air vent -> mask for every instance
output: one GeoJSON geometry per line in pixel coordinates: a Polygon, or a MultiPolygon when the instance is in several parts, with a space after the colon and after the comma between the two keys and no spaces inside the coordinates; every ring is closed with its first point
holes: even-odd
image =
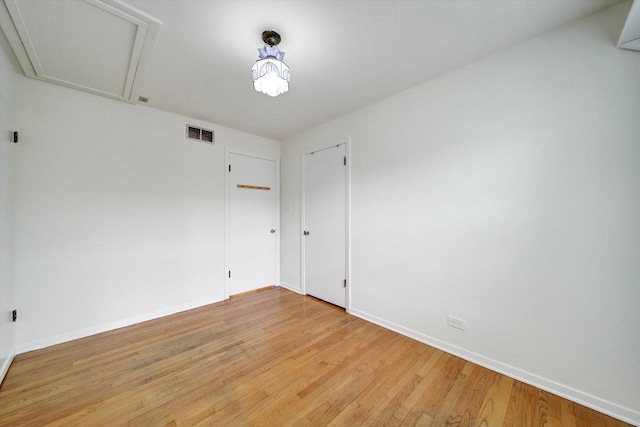
{"type": "Polygon", "coordinates": [[[215,144],[214,138],[215,134],[213,130],[204,129],[190,125],[186,125],[186,138],[191,140],[195,140],[211,144],[215,144]]]}

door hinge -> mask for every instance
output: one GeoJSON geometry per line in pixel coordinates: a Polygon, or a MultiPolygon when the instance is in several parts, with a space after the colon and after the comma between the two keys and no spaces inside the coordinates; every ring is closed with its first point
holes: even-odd
{"type": "Polygon", "coordinates": [[[344,279],[344,286],[346,289],[347,285],[347,279],[344,279]]]}
{"type": "Polygon", "coordinates": [[[231,277],[231,272],[229,269],[228,276],[230,279],[231,277]]]}
{"type": "Polygon", "coordinates": [[[229,163],[228,170],[230,173],[231,171],[231,166],[229,163]]]}
{"type": "Polygon", "coordinates": [[[17,310],[13,310],[12,313],[12,321],[15,322],[17,321],[17,310]]]}
{"type": "Polygon", "coordinates": [[[346,164],[347,161],[346,156],[344,156],[343,163],[346,167],[347,162],[346,164]]]}

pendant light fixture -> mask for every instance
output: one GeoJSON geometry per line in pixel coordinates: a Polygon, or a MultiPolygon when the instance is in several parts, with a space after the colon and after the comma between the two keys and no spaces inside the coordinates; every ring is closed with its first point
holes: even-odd
{"type": "Polygon", "coordinates": [[[281,40],[280,35],[274,31],[263,31],[262,38],[265,44],[263,48],[259,49],[259,58],[254,64],[252,68],[253,81],[255,90],[274,97],[286,92],[289,90],[289,67],[283,62],[284,52],[281,52],[277,46],[281,40]]]}

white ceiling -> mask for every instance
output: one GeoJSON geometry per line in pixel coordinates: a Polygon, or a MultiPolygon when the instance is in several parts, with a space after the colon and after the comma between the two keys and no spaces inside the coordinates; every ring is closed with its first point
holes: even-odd
{"type": "MultiPolygon", "coordinates": [[[[280,140],[411,87],[574,20],[615,4],[621,0],[358,0],[328,1],[204,0],[124,0],[126,4],[163,22],[144,77],[139,83],[140,95],[149,98],[149,106],[280,140]],[[291,91],[276,98],[254,92],[251,79],[251,67],[262,44],[261,33],[267,29],[277,30],[282,36],[280,47],[291,70],[291,91]]],[[[47,12],[51,39],[56,40],[55,22],[67,19],[49,6],[47,12]]],[[[105,66],[103,79],[108,80],[110,67],[105,66]]],[[[58,40],[62,47],[70,40],[58,40]]]]}

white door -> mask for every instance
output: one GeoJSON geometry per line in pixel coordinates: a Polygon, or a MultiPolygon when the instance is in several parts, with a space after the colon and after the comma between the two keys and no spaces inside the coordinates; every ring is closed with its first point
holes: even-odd
{"type": "Polygon", "coordinates": [[[345,143],[310,153],[304,156],[305,183],[304,188],[304,281],[306,293],[341,307],[346,306],[346,170],[345,143]]]}
{"type": "Polygon", "coordinates": [[[230,153],[229,158],[229,207],[228,216],[229,220],[228,273],[227,282],[229,295],[245,292],[276,284],[276,235],[277,231],[276,180],[276,161],[230,153]]]}

